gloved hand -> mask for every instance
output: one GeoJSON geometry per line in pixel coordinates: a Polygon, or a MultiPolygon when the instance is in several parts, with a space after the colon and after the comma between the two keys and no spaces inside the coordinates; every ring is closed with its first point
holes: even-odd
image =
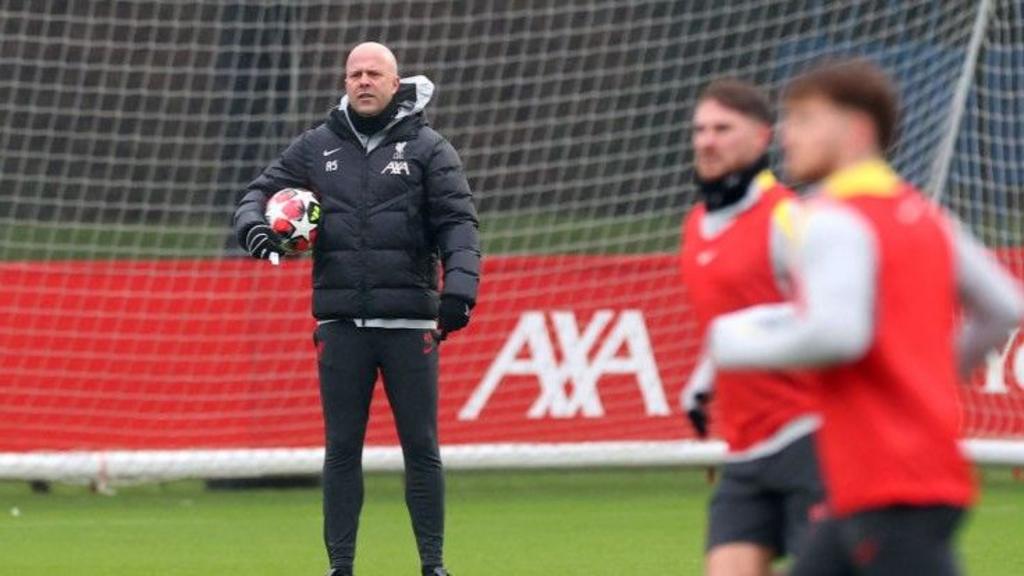
{"type": "Polygon", "coordinates": [[[701,438],[707,437],[709,420],[708,405],[712,397],[715,372],[713,365],[705,355],[697,365],[682,392],[681,402],[686,415],[697,434],[701,438]]]}
{"type": "Polygon", "coordinates": [[[686,415],[699,438],[706,438],[708,434],[709,417],[708,412],[708,404],[711,398],[710,394],[701,393],[694,396],[695,402],[695,407],[687,410],[686,415]]]}
{"type": "Polygon", "coordinates": [[[469,322],[471,308],[470,304],[463,299],[456,296],[444,295],[441,298],[438,319],[440,332],[446,335],[461,329],[465,327],[469,322]]]}
{"type": "Polygon", "coordinates": [[[247,233],[246,238],[246,249],[254,258],[275,261],[285,253],[278,236],[269,225],[260,223],[251,227],[247,233]]]}

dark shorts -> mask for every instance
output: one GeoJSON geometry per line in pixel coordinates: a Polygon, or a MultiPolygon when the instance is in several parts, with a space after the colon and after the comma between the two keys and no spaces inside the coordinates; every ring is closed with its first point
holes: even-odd
{"type": "Polygon", "coordinates": [[[814,507],[823,505],[825,495],[814,446],[814,435],[806,435],[777,453],[753,460],[726,464],[710,504],[707,551],[719,545],[738,543],[751,543],[770,548],[779,557],[796,553],[807,533],[810,513],[814,507]]]}
{"type": "Polygon", "coordinates": [[[952,545],[952,537],[964,518],[964,509],[950,506],[933,506],[923,507],[897,506],[862,512],[846,518],[825,520],[812,526],[805,548],[789,575],[796,576],[953,576],[961,573],[952,545]]]}

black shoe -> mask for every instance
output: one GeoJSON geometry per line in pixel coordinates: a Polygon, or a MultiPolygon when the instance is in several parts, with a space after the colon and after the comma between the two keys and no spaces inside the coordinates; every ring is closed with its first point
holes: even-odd
{"type": "Polygon", "coordinates": [[[343,568],[333,568],[329,569],[325,576],[353,576],[352,568],[341,569],[343,568]]]}
{"type": "Polygon", "coordinates": [[[452,576],[444,567],[433,567],[431,568],[424,568],[422,572],[422,576],[452,576]]]}

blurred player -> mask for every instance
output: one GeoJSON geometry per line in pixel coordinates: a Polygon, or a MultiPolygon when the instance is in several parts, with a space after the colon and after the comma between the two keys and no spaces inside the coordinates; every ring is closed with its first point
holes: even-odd
{"type": "Polygon", "coordinates": [[[821,372],[823,425],[819,435],[819,452],[829,497],[829,519],[814,526],[792,572],[798,576],[815,574],[916,575],[940,576],[959,573],[950,540],[975,496],[971,470],[958,445],[957,369],[963,378],[993,348],[1001,344],[1024,315],[1024,304],[1018,287],[978,242],[900,177],[882,159],[894,140],[899,107],[892,82],[872,63],[854,60],[826,64],[791,82],[784,96],[783,144],[788,177],[818,185],[815,196],[792,221],[775,223],[788,233],[799,296],[794,303],[756,307],[719,318],[709,330],[709,351],[719,369],[780,369],[815,366],[821,372]],[[964,304],[965,318],[957,323],[958,304],[964,304]]]}
{"type": "MultiPolygon", "coordinates": [[[[700,362],[683,393],[683,406],[700,437],[707,433],[707,404],[714,385],[716,427],[729,446],[729,458],[710,505],[707,547],[707,574],[737,576],[770,574],[773,559],[794,551],[806,530],[810,508],[824,499],[811,437],[820,422],[812,408],[812,390],[807,377],[791,372],[749,371],[716,372],[707,361],[700,362]]],[[[698,100],[694,115],[693,145],[698,186],[702,201],[691,211],[684,225],[681,267],[701,333],[715,316],[759,304],[784,302],[785,284],[779,251],[782,238],[769,238],[771,215],[795,198],[794,193],[776,182],[768,167],[767,152],[772,139],[772,114],[768,98],[754,85],[732,80],[719,80],[709,85],[698,100]]]]}

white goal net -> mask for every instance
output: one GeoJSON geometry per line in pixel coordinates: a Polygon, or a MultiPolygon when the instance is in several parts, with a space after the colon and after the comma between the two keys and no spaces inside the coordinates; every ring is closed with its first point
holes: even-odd
{"type": "MultiPolygon", "coordinates": [[[[694,97],[708,81],[723,74],[753,80],[772,90],[823,55],[863,55],[879,60],[899,81],[906,111],[894,164],[954,211],[1017,271],[1024,271],[1024,12],[1018,0],[861,0],[634,1],[586,0],[195,2],[190,1],[0,0],[0,371],[0,478],[111,479],[265,475],[319,470],[322,438],[309,310],[309,260],[293,260],[276,269],[243,256],[230,234],[230,215],[242,187],[300,131],[323,118],[339,97],[344,54],[360,40],[381,40],[396,51],[403,75],[426,74],[439,87],[427,117],[459,149],[477,199],[486,254],[482,295],[471,327],[444,344],[441,381],[441,436],[447,461],[452,466],[544,466],[714,462],[722,446],[693,441],[676,399],[699,345],[674,262],[680,220],[694,199],[688,130],[694,97]]],[[[1019,336],[964,393],[964,422],[973,455],[986,462],[1024,462],[1024,347],[1019,336]]],[[[401,457],[385,401],[378,390],[367,438],[366,464],[380,469],[401,466],[401,457]]]]}

